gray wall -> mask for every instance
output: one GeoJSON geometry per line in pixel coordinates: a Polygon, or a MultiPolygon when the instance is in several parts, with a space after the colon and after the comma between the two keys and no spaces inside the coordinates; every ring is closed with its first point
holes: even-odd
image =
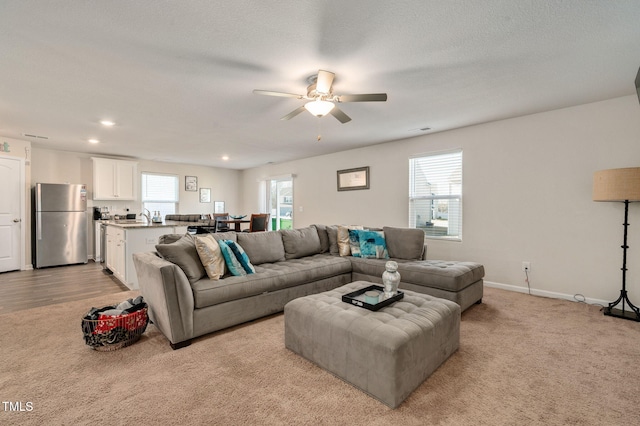
{"type": "MultiPolygon", "coordinates": [[[[577,293],[599,300],[614,300],[618,296],[621,282],[623,205],[619,203],[598,203],[591,201],[593,171],[602,169],[640,166],[640,106],[636,95],[489,123],[328,155],[245,170],[242,175],[245,212],[259,209],[258,180],[273,176],[294,173],[294,225],[300,227],[315,223],[408,226],[408,158],[416,154],[463,148],[463,242],[429,240],[428,258],[435,259],[472,260],[485,264],[487,281],[522,291],[527,287],[521,269],[522,260],[531,262],[530,285],[541,294],[569,298],[577,293]],[[336,191],[336,170],[371,166],[371,190],[340,192],[336,191]]],[[[632,299],[640,303],[640,204],[632,204],[630,214],[628,290],[632,299]]]]}

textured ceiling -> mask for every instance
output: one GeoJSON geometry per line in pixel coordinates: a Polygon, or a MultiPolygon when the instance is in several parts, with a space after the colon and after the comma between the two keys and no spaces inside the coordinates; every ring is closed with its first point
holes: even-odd
{"type": "Polygon", "coordinates": [[[506,118],[596,101],[635,93],[633,82],[640,65],[640,1],[553,0],[541,1],[505,0],[459,1],[426,0],[412,1],[367,0],[363,1],[161,1],[157,0],[61,1],[22,0],[0,2],[0,136],[29,140],[37,147],[240,169],[338,151],[506,118]],[[342,94],[387,92],[388,102],[340,104],[341,109],[354,119],[345,125],[330,116],[318,119],[305,112],[287,122],[279,119],[303,104],[302,100],[254,95],[253,88],[305,94],[308,78],[320,69],[335,71],[334,92],[342,94]],[[103,128],[98,121],[109,118],[117,123],[114,128],[103,128]],[[88,138],[99,138],[101,144],[88,144],[88,138]],[[25,137],[24,133],[48,137],[48,139],[25,137]]]}

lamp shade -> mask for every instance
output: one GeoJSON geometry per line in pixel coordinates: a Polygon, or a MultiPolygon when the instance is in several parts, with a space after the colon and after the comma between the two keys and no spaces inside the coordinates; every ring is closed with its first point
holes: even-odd
{"type": "Polygon", "coordinates": [[[633,168],[626,168],[602,170],[594,173],[593,194],[593,201],[640,201],[640,166],[633,168]]]}
{"type": "Polygon", "coordinates": [[[317,100],[306,103],[304,106],[310,113],[318,117],[322,117],[327,114],[335,107],[334,103],[328,101],[320,100],[317,100]]]}

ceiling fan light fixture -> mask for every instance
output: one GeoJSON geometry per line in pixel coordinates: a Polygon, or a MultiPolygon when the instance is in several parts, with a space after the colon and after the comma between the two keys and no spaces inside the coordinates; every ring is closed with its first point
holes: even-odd
{"type": "Polygon", "coordinates": [[[317,117],[322,117],[329,113],[335,106],[335,104],[331,102],[323,100],[318,100],[307,102],[304,106],[310,113],[317,117]]]}

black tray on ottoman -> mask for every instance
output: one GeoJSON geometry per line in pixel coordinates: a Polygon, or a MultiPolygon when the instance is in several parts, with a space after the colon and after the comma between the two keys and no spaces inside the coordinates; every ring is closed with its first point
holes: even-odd
{"type": "Polygon", "coordinates": [[[346,294],[342,296],[342,301],[360,307],[373,311],[377,311],[382,308],[402,299],[404,297],[404,293],[398,290],[395,295],[389,298],[381,300],[375,304],[370,304],[365,301],[364,296],[365,292],[374,290],[381,292],[380,297],[384,297],[384,291],[383,287],[376,285],[372,285],[365,288],[346,294]]]}

